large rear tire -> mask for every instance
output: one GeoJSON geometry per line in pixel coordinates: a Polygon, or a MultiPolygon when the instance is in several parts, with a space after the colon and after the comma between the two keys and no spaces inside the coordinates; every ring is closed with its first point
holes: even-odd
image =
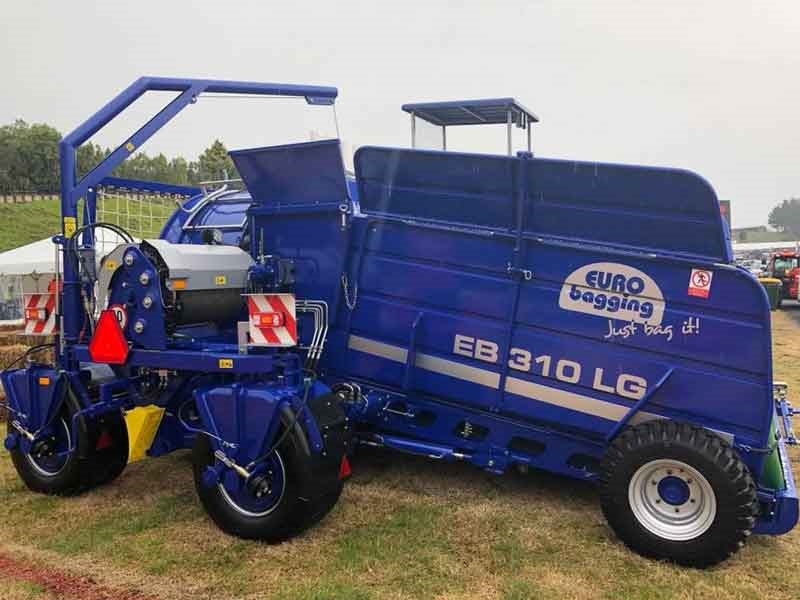
{"type": "Polygon", "coordinates": [[[672,561],[682,565],[703,568],[722,562],[743,546],[753,527],[758,508],[755,485],[748,469],[731,446],[719,436],[698,426],[658,419],[639,425],[621,433],[608,449],[601,467],[601,497],[602,509],[609,524],[621,540],[633,550],[647,557],[672,561]]]}

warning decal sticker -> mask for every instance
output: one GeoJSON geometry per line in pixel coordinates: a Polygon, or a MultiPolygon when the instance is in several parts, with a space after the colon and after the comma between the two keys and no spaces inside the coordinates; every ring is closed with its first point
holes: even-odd
{"type": "Polygon", "coordinates": [[[688,291],[688,295],[703,298],[708,298],[710,293],[713,274],[713,272],[711,271],[700,269],[692,269],[689,280],[688,291]]]}

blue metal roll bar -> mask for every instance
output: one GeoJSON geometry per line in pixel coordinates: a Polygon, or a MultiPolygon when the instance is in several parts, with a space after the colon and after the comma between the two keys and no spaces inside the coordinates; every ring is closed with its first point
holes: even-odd
{"type": "MultiPolygon", "coordinates": [[[[77,206],[80,199],[85,198],[84,221],[94,222],[96,186],[112,174],[113,170],[188,105],[195,103],[202,93],[297,97],[304,98],[309,105],[333,105],[339,91],[333,87],[200,79],[149,77],[141,77],[125,89],[87,120],[63,138],[59,144],[61,183],[62,243],[77,230],[77,206]],[[179,94],[82,178],[77,180],[77,149],[148,91],[180,92],[179,94]]],[[[63,300],[63,341],[77,342],[83,320],[76,259],[64,255],[63,300]]],[[[90,233],[84,240],[90,243],[93,238],[90,233]]]]}

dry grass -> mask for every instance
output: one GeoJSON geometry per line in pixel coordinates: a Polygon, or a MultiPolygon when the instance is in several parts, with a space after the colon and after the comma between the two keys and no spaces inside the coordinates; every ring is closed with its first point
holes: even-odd
{"type": "MultiPolygon", "coordinates": [[[[277,546],[246,542],[224,535],[207,520],[194,494],[187,452],[131,465],[117,482],[77,498],[51,498],[27,493],[16,477],[7,454],[0,455],[0,551],[52,564],[112,587],[134,589],[161,598],[309,598],[326,599],[395,598],[487,599],[562,598],[794,598],[800,586],[800,531],[779,537],[754,536],[742,552],[716,569],[699,571],[648,561],[626,550],[605,525],[593,486],[543,473],[495,477],[464,465],[444,465],[417,458],[378,453],[360,457],[342,499],[329,518],[299,538],[277,546]]],[[[774,313],[775,374],[800,391],[800,324],[785,311],[774,313]]],[[[10,598],[46,598],[29,584],[14,584],[10,598]]],[[[792,452],[796,476],[800,475],[800,455],[792,452]]]]}

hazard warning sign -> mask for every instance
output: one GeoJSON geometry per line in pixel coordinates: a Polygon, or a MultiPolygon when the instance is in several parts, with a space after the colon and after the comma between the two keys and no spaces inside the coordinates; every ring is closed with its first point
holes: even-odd
{"type": "Polygon", "coordinates": [[[710,293],[713,274],[711,271],[700,269],[692,269],[690,276],[688,288],[688,295],[703,298],[708,298],[710,293]]]}

